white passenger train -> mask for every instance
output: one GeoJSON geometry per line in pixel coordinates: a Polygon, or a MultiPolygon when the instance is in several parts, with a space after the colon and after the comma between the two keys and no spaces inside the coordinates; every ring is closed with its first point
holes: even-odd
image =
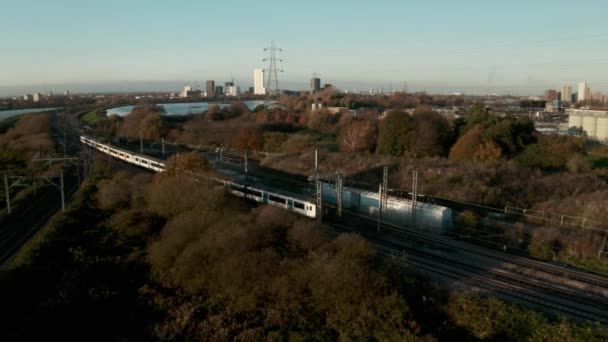
{"type": "MultiPolygon", "coordinates": [[[[234,195],[254,201],[259,203],[271,205],[286,209],[311,218],[316,218],[316,204],[306,200],[273,192],[256,187],[241,184],[216,178],[212,179],[224,185],[234,195]]],[[[80,137],[81,143],[92,147],[103,153],[110,155],[116,158],[143,168],[157,172],[165,172],[165,165],[164,161],[151,157],[139,154],[106,144],[100,142],[92,138],[84,135],[80,137]]]]}

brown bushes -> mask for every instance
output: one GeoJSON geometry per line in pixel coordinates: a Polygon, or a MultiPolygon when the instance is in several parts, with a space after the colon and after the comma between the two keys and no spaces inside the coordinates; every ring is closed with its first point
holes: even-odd
{"type": "MultiPolygon", "coordinates": [[[[298,331],[305,336],[322,336],[332,330],[344,339],[354,339],[373,336],[379,339],[400,336],[408,333],[409,315],[405,301],[389,289],[386,278],[371,269],[371,262],[374,252],[364,240],[357,236],[344,235],[333,241],[312,222],[302,221],[290,213],[273,207],[261,207],[248,214],[240,213],[232,209],[222,214],[218,208],[194,208],[190,205],[174,205],[168,210],[169,203],[178,201],[171,193],[180,193],[183,186],[170,179],[150,191],[164,194],[163,204],[153,193],[150,202],[152,208],[162,209],[159,214],[172,217],[164,229],[159,240],[149,247],[150,261],[159,280],[168,286],[182,288],[192,295],[208,294],[212,301],[224,303],[226,310],[195,326],[198,335],[214,339],[226,323],[232,337],[244,329],[248,333],[242,336],[255,336],[279,329],[298,331]],[[259,324],[247,319],[237,326],[231,317],[259,317],[259,324]]],[[[220,194],[206,190],[200,193],[209,202],[215,202],[220,194]]],[[[199,195],[195,195],[189,202],[197,202],[199,195]]]]}
{"type": "Polygon", "coordinates": [[[49,118],[47,114],[29,114],[21,116],[16,124],[5,133],[0,136],[0,155],[1,159],[10,160],[21,160],[28,163],[32,155],[37,152],[47,153],[51,153],[55,150],[55,146],[50,134],[51,130],[49,118]]]}

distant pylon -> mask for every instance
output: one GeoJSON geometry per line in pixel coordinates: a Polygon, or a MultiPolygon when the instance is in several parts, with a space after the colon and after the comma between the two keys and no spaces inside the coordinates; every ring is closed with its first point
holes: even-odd
{"type": "Polygon", "coordinates": [[[262,60],[269,63],[269,67],[266,71],[268,76],[266,84],[266,89],[269,94],[276,94],[280,93],[280,90],[278,78],[278,72],[283,72],[283,70],[277,68],[277,61],[282,63],[282,59],[277,58],[277,52],[281,52],[282,50],[276,46],[273,40],[270,47],[264,49],[264,51],[270,51],[270,56],[262,60]]]}

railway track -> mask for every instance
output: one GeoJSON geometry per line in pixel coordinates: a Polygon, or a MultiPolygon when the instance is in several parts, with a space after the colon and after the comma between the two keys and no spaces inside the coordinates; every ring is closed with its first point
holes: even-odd
{"type": "MultiPolygon", "coordinates": [[[[61,204],[59,198],[58,190],[47,187],[42,194],[36,196],[28,206],[8,217],[0,230],[0,265],[2,265],[11,259],[21,247],[36,231],[47,223],[61,208],[61,204]]],[[[65,183],[65,198],[66,202],[75,194],[79,187],[76,174],[70,173],[66,176],[65,183]]]]}
{"type": "MultiPolygon", "coordinates": [[[[451,251],[451,255],[443,256],[416,248],[397,243],[366,234],[366,238],[376,245],[382,255],[401,255],[406,252],[408,262],[417,268],[452,279],[514,299],[529,306],[536,307],[555,314],[564,315],[581,320],[588,320],[608,324],[608,296],[603,296],[591,291],[587,293],[579,286],[572,286],[568,281],[573,281],[608,291],[608,279],[591,273],[570,269],[566,267],[538,261],[491,250],[441,236],[424,232],[411,227],[403,227],[382,222],[381,227],[384,232],[390,232],[391,236],[400,241],[419,241],[421,246],[428,245],[451,251]],[[475,258],[490,260],[495,264],[500,263],[500,268],[492,268],[473,262],[475,258]],[[532,277],[525,272],[534,272],[552,276],[552,280],[532,277]],[[468,257],[463,257],[463,253],[469,253],[468,257]],[[562,279],[563,283],[554,279],[562,279]]],[[[378,219],[349,211],[350,219],[356,218],[368,231],[375,230],[378,219]]],[[[334,223],[335,228],[345,231],[353,231],[353,227],[349,227],[334,223]]],[[[291,179],[289,185],[293,187],[297,180],[291,179]]],[[[333,208],[330,204],[324,203],[325,207],[333,208]]],[[[298,184],[304,188],[308,185],[298,184]]],[[[277,184],[283,183],[278,179],[277,184]]]]}
{"type": "Polygon", "coordinates": [[[387,223],[382,223],[382,227],[405,237],[414,237],[439,246],[457,249],[462,252],[467,252],[488,257],[518,266],[536,270],[577,281],[608,289],[608,278],[584,271],[570,269],[564,266],[539,261],[509,254],[494,251],[463,242],[424,232],[408,227],[402,227],[387,223]]]}
{"type": "MultiPolygon", "coordinates": [[[[555,314],[567,316],[581,320],[596,322],[606,325],[608,321],[608,306],[593,299],[581,295],[572,291],[558,290],[546,284],[502,271],[491,270],[438,255],[373,237],[365,236],[376,248],[380,254],[386,257],[405,256],[405,262],[418,269],[468,284],[472,286],[503,295],[529,305],[555,314]]],[[[351,227],[335,224],[331,225],[339,231],[346,232],[353,232],[351,227]]]]}

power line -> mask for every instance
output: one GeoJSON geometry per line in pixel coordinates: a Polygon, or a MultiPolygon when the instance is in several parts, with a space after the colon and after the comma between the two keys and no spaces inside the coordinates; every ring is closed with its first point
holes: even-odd
{"type": "Polygon", "coordinates": [[[277,47],[273,40],[270,47],[264,49],[264,51],[268,51],[270,54],[270,56],[262,60],[269,63],[267,84],[266,82],[266,88],[270,94],[279,94],[280,90],[278,77],[278,73],[285,71],[277,68],[277,62],[283,62],[283,60],[277,57],[277,52],[282,52],[283,50],[277,47]]]}

